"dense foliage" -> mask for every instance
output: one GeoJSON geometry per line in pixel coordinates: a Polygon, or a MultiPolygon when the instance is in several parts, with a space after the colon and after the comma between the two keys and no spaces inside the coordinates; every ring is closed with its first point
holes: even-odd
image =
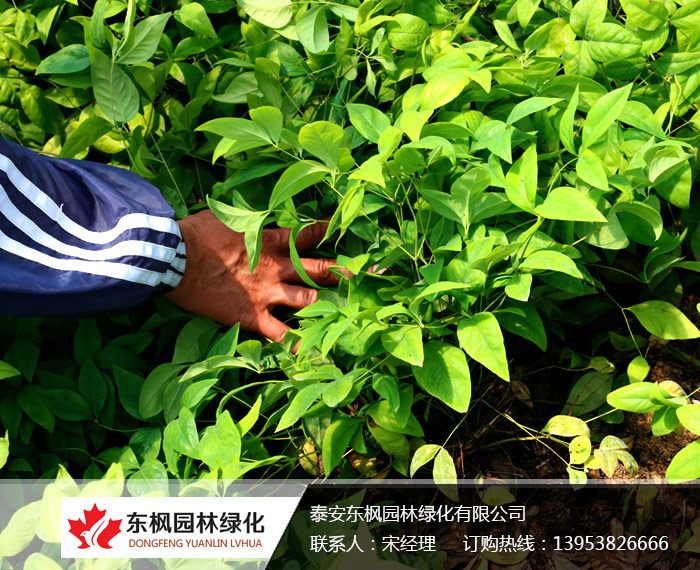
{"type": "MultiPolygon", "coordinates": [[[[589,468],[612,474],[619,460],[634,471],[634,459],[607,427],[623,421],[621,409],[654,413],[654,434],[669,433],[680,424],[699,433],[700,411],[679,386],[647,382],[646,333],[665,340],[695,338],[700,332],[675,305],[696,279],[700,213],[691,189],[696,172],[697,96],[700,85],[700,2],[625,0],[621,2],[524,0],[481,3],[397,0],[319,2],[246,0],[201,2],[99,1],[93,6],[38,0],[3,6],[0,16],[0,130],[5,138],[60,157],[93,159],[129,168],[158,186],[181,218],[208,205],[232,228],[245,233],[251,269],[257,264],[262,228],[276,225],[298,231],[321,218],[332,220],[320,251],[354,274],[335,290],[321,291],[317,303],[285,318],[297,328],[283,343],[267,343],[184,313],[163,301],[126,315],[98,320],[1,318],[0,421],[6,433],[0,448],[4,477],[54,477],[61,464],[75,477],[99,478],[115,462],[127,477],[153,478],[315,476],[364,477],[411,476],[431,465],[434,478],[448,482],[458,476],[451,450],[454,434],[483,427],[508,413],[489,404],[489,390],[505,383],[527,395],[528,377],[513,373],[532,350],[546,352],[549,363],[585,372],[570,388],[560,416],[518,429],[563,447],[571,478],[582,479],[589,468]],[[569,344],[571,331],[610,322],[624,322],[627,335],[602,325],[585,344],[569,344]],[[627,371],[619,375],[602,356],[614,348],[632,353],[627,371]]],[[[690,444],[669,477],[700,477],[700,444],[690,444]]],[[[292,239],[291,255],[303,273],[292,239]]],[[[476,476],[461,464],[459,476],[476,476]]]]}

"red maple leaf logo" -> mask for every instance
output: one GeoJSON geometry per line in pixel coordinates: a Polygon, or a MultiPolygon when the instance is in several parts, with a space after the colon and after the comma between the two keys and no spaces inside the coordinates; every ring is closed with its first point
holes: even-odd
{"type": "Polygon", "coordinates": [[[106,522],[105,517],[106,511],[100,511],[95,503],[90,511],[83,510],[84,516],[84,520],[79,519],[75,520],[68,519],[70,527],[69,532],[80,540],[80,544],[79,549],[85,549],[96,545],[106,549],[111,549],[109,543],[115,536],[121,532],[120,526],[122,519],[116,520],[110,519],[106,522]]]}

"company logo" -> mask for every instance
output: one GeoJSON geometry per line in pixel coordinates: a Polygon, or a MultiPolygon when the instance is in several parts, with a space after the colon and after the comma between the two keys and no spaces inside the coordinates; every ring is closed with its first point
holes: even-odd
{"type": "Polygon", "coordinates": [[[83,509],[83,520],[79,519],[75,520],[67,519],[70,527],[68,532],[80,541],[79,549],[85,549],[96,546],[106,549],[112,549],[109,543],[115,536],[121,532],[120,527],[122,520],[106,519],[106,510],[100,511],[95,503],[90,511],[83,509]]]}

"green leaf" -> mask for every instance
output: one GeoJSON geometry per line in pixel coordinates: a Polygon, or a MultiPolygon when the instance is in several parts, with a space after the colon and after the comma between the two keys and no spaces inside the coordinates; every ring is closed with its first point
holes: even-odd
{"type": "Polygon", "coordinates": [[[260,412],[263,399],[259,395],[254,404],[244,417],[238,422],[238,428],[242,437],[251,430],[260,417],[260,412]]]}
{"type": "Polygon", "coordinates": [[[80,123],[77,129],[70,134],[62,148],[59,156],[62,158],[71,158],[87,149],[100,138],[112,130],[112,125],[102,117],[94,116],[88,118],[80,123]]]}
{"type": "Polygon", "coordinates": [[[598,62],[607,63],[614,62],[626,59],[638,54],[641,47],[641,40],[633,33],[620,25],[606,22],[597,25],[591,30],[590,39],[588,46],[589,53],[592,59],[598,62]]]}
{"type": "Polygon", "coordinates": [[[598,64],[590,57],[589,42],[587,41],[574,41],[568,44],[565,48],[562,57],[565,61],[564,68],[565,73],[571,76],[593,77],[597,72],[598,68],[598,64]]]}
{"type": "Polygon", "coordinates": [[[409,325],[391,329],[384,331],[381,336],[381,342],[385,349],[397,358],[412,365],[419,366],[423,366],[424,356],[421,328],[409,325]]]}
{"type": "Polygon", "coordinates": [[[565,415],[558,415],[551,418],[544,427],[542,431],[544,432],[563,437],[570,437],[581,436],[590,437],[590,430],[587,423],[581,419],[576,417],[565,415]]]}
{"type": "Polygon", "coordinates": [[[570,460],[571,464],[582,464],[591,456],[592,448],[590,438],[584,435],[580,435],[573,438],[569,444],[570,460]]]}
{"type": "Polygon", "coordinates": [[[162,432],[160,428],[142,428],[135,432],[129,441],[129,445],[134,451],[137,456],[144,461],[156,459],[160,453],[162,437],[162,432]]]}
{"type": "Polygon", "coordinates": [[[100,412],[104,406],[108,393],[107,385],[104,377],[102,373],[97,367],[92,359],[88,358],[83,363],[79,375],[79,389],[81,394],[88,403],[95,417],[99,417],[100,412]]]}
{"type": "Polygon", "coordinates": [[[589,34],[589,30],[603,22],[607,12],[607,2],[604,0],[578,0],[571,11],[569,23],[574,32],[580,37],[585,37],[589,34]]]}
{"type": "Polygon", "coordinates": [[[559,130],[560,138],[565,149],[572,154],[576,154],[576,150],[574,142],[574,134],[573,130],[574,124],[574,120],[579,100],[579,87],[577,84],[575,90],[560,121],[559,130]]]}
{"type": "Polygon", "coordinates": [[[57,104],[48,98],[37,86],[29,85],[23,85],[21,89],[20,101],[22,109],[30,121],[37,127],[47,132],[56,133],[60,131],[60,127],[57,120],[60,115],[57,104]]]}
{"type": "Polygon", "coordinates": [[[327,428],[323,437],[322,448],[322,457],[325,474],[327,478],[339,463],[353,437],[360,426],[360,422],[356,419],[341,417],[333,421],[327,428]]]}
{"type": "Polygon", "coordinates": [[[697,435],[700,435],[700,404],[689,404],[675,409],[678,417],[684,428],[697,435]]]}
{"type": "MultiPolygon", "coordinates": [[[[443,447],[441,447],[435,458],[433,469],[433,479],[437,484],[448,485],[455,485],[457,482],[457,474],[453,459],[447,450],[443,447]]],[[[456,494],[456,489],[454,489],[454,494],[456,494]]]]}
{"type": "Polygon", "coordinates": [[[7,524],[0,534],[0,557],[12,557],[23,551],[34,539],[38,522],[40,518],[41,505],[41,501],[34,501],[15,510],[7,524]]]}
{"type": "Polygon", "coordinates": [[[628,213],[643,221],[649,226],[653,233],[655,241],[661,237],[663,229],[663,221],[659,212],[651,206],[645,203],[637,202],[618,202],[615,206],[615,211],[628,213]]]}
{"type": "Polygon", "coordinates": [[[136,25],[126,42],[119,48],[117,56],[117,62],[121,64],[130,65],[138,64],[146,62],[152,58],[156,51],[165,27],[170,17],[170,13],[164,13],[146,18],[136,25]]]}
{"type": "Polygon", "coordinates": [[[545,351],[547,346],[547,337],[542,320],[537,311],[530,303],[514,303],[513,308],[506,310],[497,311],[496,315],[502,327],[512,333],[531,341],[543,351],[545,351]]]}
{"type": "Polygon", "coordinates": [[[484,120],[479,126],[474,136],[474,141],[473,150],[477,150],[481,148],[487,148],[497,156],[509,163],[512,162],[511,149],[511,143],[514,127],[501,121],[488,120],[484,120]]]}
{"type": "Polygon", "coordinates": [[[188,28],[196,33],[208,38],[217,38],[217,35],[203,6],[196,2],[189,2],[175,12],[175,19],[188,28]]]}
{"type": "Polygon", "coordinates": [[[425,444],[416,450],[411,461],[410,468],[410,476],[413,477],[418,469],[432,460],[442,447],[434,444],[425,444]]]}
{"type": "Polygon", "coordinates": [[[17,376],[21,373],[14,367],[4,361],[0,361],[0,380],[17,376]]]}
{"type": "Polygon", "coordinates": [[[386,399],[391,409],[396,412],[400,404],[400,396],[397,381],[391,376],[384,374],[376,374],[373,376],[372,385],[373,389],[382,397],[386,399]]]}
{"type": "Polygon", "coordinates": [[[512,109],[506,121],[507,124],[512,124],[525,117],[545,109],[562,101],[563,100],[558,98],[536,97],[531,97],[515,105],[512,109]]]}
{"type": "Polygon", "coordinates": [[[106,44],[105,27],[104,23],[107,0],[97,0],[93,8],[93,14],[86,26],[86,44],[90,45],[90,41],[94,47],[103,48],[106,44]]]}
{"type": "Polygon", "coordinates": [[[60,4],[52,7],[41,10],[37,16],[36,25],[39,36],[43,44],[46,44],[50,30],[59,11],[62,7],[60,4]]]}
{"type": "Polygon", "coordinates": [[[500,326],[495,316],[487,312],[477,313],[472,318],[464,318],[459,321],[457,332],[459,343],[463,350],[472,358],[506,381],[510,381],[508,362],[506,356],[504,341],[500,326]]]}
{"type": "Polygon", "coordinates": [[[700,478],[700,441],[694,441],[682,449],[673,457],[666,471],[666,480],[673,483],[677,483],[694,480],[700,478]]]}
{"type": "Polygon", "coordinates": [[[321,160],[330,169],[338,169],[341,156],[341,151],[345,134],[342,128],[335,124],[325,121],[315,121],[315,122],[305,125],[300,129],[298,137],[299,143],[303,149],[321,160]]]}
{"type": "Polygon", "coordinates": [[[287,25],[291,19],[293,14],[293,4],[291,0],[237,0],[239,5],[250,17],[264,25],[276,29],[281,28],[287,25]]]}
{"type": "Polygon", "coordinates": [[[655,136],[661,140],[665,140],[667,137],[656,118],[647,105],[637,101],[627,101],[623,109],[618,118],[619,121],[623,122],[655,136]]]}
{"type": "Polygon", "coordinates": [[[629,364],[627,368],[627,373],[630,383],[642,382],[648,375],[650,367],[645,358],[641,355],[634,358],[629,364]]]}
{"type": "Polygon", "coordinates": [[[126,411],[132,416],[141,419],[139,407],[140,394],[144,384],[144,379],[140,376],[116,366],[113,368],[115,382],[117,386],[117,391],[120,402],[126,411]]]}
{"type": "MultiPolygon", "coordinates": [[[[413,142],[420,140],[421,136],[421,130],[432,114],[432,110],[419,111],[415,110],[410,110],[403,112],[397,121],[397,125],[413,142]]],[[[381,146],[382,139],[380,136],[380,148],[381,146]]],[[[391,134],[388,128],[387,133],[391,134]]]]}
{"type": "Polygon", "coordinates": [[[528,212],[533,212],[534,208],[537,189],[537,179],[538,173],[536,145],[529,146],[520,158],[515,162],[506,175],[506,194],[509,200],[515,205],[521,209],[528,212]]]}
{"type": "Polygon", "coordinates": [[[413,299],[412,305],[421,299],[437,293],[468,288],[470,284],[466,283],[449,281],[439,281],[426,287],[417,295],[413,299]]]}
{"type": "Polygon", "coordinates": [[[347,375],[343,377],[332,381],[324,385],[323,400],[329,408],[335,408],[349,395],[352,390],[354,383],[352,377],[347,375]]]}
{"type": "Polygon", "coordinates": [[[445,105],[460,95],[464,89],[471,81],[471,75],[468,70],[462,69],[445,69],[440,71],[427,82],[421,94],[421,107],[426,110],[431,110],[439,108],[445,105]]]}
{"type": "Polygon", "coordinates": [[[10,442],[8,432],[6,429],[4,437],[0,438],[0,470],[5,465],[9,456],[9,448],[10,442]]]}
{"type": "Polygon", "coordinates": [[[647,0],[621,0],[620,2],[627,16],[627,22],[642,29],[651,31],[655,30],[666,23],[669,13],[667,9],[662,2],[650,2],[647,0]]]}
{"type": "MultiPolygon", "coordinates": [[[[183,60],[195,55],[205,52],[211,49],[219,43],[218,39],[188,37],[179,42],[173,55],[173,60],[178,61],[183,60]]],[[[250,89],[249,85],[248,88],[245,92],[255,91],[255,89],[250,89]]]]}
{"type": "Polygon", "coordinates": [[[700,337],[700,330],[678,309],[669,303],[661,301],[646,301],[628,308],[637,318],[645,329],[652,334],[662,339],[667,339],[676,340],[697,338],[700,337]]]}
{"type": "Polygon", "coordinates": [[[651,424],[652,435],[657,436],[662,436],[670,433],[679,425],[679,419],[676,412],[676,409],[671,407],[665,407],[654,412],[651,424]]]}
{"type": "MultiPolygon", "coordinates": [[[[383,188],[387,186],[383,174],[382,165],[376,155],[371,157],[363,163],[348,176],[348,179],[353,180],[362,180],[374,183],[383,188]]],[[[361,203],[362,194],[358,194],[357,201],[361,203]]],[[[341,227],[346,227],[350,223],[344,221],[341,227]]],[[[344,218],[346,215],[344,212],[344,218]]]]}
{"type": "Polygon", "coordinates": [[[348,116],[352,124],[359,133],[366,139],[377,144],[383,131],[392,125],[389,118],[379,110],[368,105],[351,103],[347,105],[348,116]]]}
{"type": "Polygon", "coordinates": [[[440,341],[429,341],[424,348],[424,363],[422,367],[413,366],[413,371],[417,382],[425,391],[442,401],[458,412],[464,413],[468,410],[471,396],[471,383],[469,370],[464,352],[452,346],[440,341]]]}
{"type": "Polygon", "coordinates": [[[87,46],[78,44],[73,44],[67,46],[43,59],[37,68],[35,73],[50,74],[65,74],[78,72],[90,66],[90,55],[87,46]]]}
{"type": "Polygon", "coordinates": [[[321,395],[326,387],[326,384],[319,383],[307,385],[297,392],[282,416],[278,425],[275,431],[278,432],[294,425],[306,412],[311,406],[321,395]]]}
{"type": "Polygon", "coordinates": [[[303,190],[323,180],[329,171],[321,164],[313,161],[303,160],[293,164],[285,170],[279,178],[272,191],[270,199],[269,208],[274,209],[303,190]]]}
{"type": "Polygon", "coordinates": [[[554,271],[563,273],[582,280],[583,276],[573,260],[569,257],[561,252],[550,250],[539,250],[529,255],[521,264],[519,268],[546,271],[554,271]]]}
{"type": "MultiPolygon", "coordinates": [[[[267,211],[263,212],[252,211],[227,205],[207,197],[207,203],[219,220],[235,231],[240,232],[245,234],[245,241],[248,258],[249,269],[251,274],[258,262],[261,251],[262,239],[262,228],[268,213],[267,211]]],[[[278,185],[283,180],[280,178],[278,185]]]]}
{"type": "Polygon", "coordinates": [[[679,52],[672,51],[664,53],[650,64],[654,71],[662,75],[669,76],[680,74],[700,64],[700,52],[679,52]]]}
{"type": "Polygon", "coordinates": [[[559,187],[552,190],[542,204],[535,208],[535,212],[542,217],[549,219],[592,222],[606,222],[606,218],[596,207],[594,203],[589,197],[579,190],[568,187],[559,187]]]}
{"type": "Polygon", "coordinates": [[[283,116],[281,111],[275,107],[267,106],[262,106],[254,109],[250,109],[249,113],[253,122],[263,128],[270,141],[276,144],[280,140],[283,123],[283,116]]]}
{"type": "Polygon", "coordinates": [[[511,277],[505,287],[506,296],[516,300],[525,302],[529,299],[533,277],[532,274],[526,273],[521,273],[511,277]]]}
{"type": "Polygon", "coordinates": [[[582,138],[582,147],[586,148],[592,145],[606,133],[609,128],[617,119],[623,111],[632,88],[632,82],[624,87],[609,92],[601,97],[593,105],[588,113],[584,124],[582,138]]]}
{"type": "Polygon", "coordinates": [[[509,27],[507,22],[500,20],[494,20],[493,24],[496,31],[501,40],[509,47],[515,51],[519,53],[522,51],[518,45],[509,27]]]}
{"type": "Polygon", "coordinates": [[[201,460],[211,469],[223,468],[230,464],[240,461],[241,449],[241,436],[230,415],[227,409],[217,417],[215,426],[210,426],[205,430],[199,443],[201,460]]]}
{"type": "Polygon", "coordinates": [[[377,426],[369,425],[369,431],[381,448],[386,454],[399,459],[407,460],[410,455],[410,446],[407,438],[404,434],[396,432],[377,426]]]}
{"type": "Polygon", "coordinates": [[[693,172],[689,164],[686,163],[681,166],[669,177],[656,182],[655,187],[658,194],[679,208],[684,209],[688,209],[690,205],[690,198],[693,182],[693,172]]]}
{"type": "Polygon", "coordinates": [[[48,431],[53,432],[55,424],[55,419],[54,415],[46,404],[44,398],[44,391],[36,385],[24,385],[19,392],[17,396],[17,403],[22,411],[25,412],[30,419],[38,424],[48,431]]]}
{"type": "Polygon", "coordinates": [[[690,32],[695,32],[700,24],[700,0],[695,0],[686,3],[674,12],[671,16],[670,20],[673,27],[690,32]]]}
{"type": "Polygon", "coordinates": [[[162,462],[154,458],[143,461],[138,471],[137,471],[130,476],[127,482],[127,488],[131,496],[135,497],[150,494],[157,496],[167,496],[169,492],[168,485],[168,477],[166,469],[162,462]]]}
{"type": "Polygon", "coordinates": [[[427,22],[421,18],[411,14],[403,13],[399,13],[386,25],[388,44],[394,49],[406,51],[418,49],[429,35],[430,30],[427,22]]]}
{"type": "Polygon", "coordinates": [[[177,452],[195,459],[201,459],[200,454],[200,443],[193,414],[188,408],[181,408],[178,419],[172,421],[164,428],[164,445],[167,445],[177,452]]]}
{"type": "Polygon", "coordinates": [[[381,134],[378,143],[378,152],[379,150],[378,159],[381,160],[386,160],[391,156],[398,147],[402,138],[402,131],[396,127],[392,126],[388,126],[381,134]]]}
{"type": "Polygon", "coordinates": [[[92,87],[96,101],[107,118],[117,122],[128,122],[135,117],[139,110],[140,106],[139,94],[133,82],[121,68],[96,48],[89,48],[92,87]]]}
{"type": "Polygon", "coordinates": [[[655,385],[649,382],[638,382],[616,389],[607,396],[607,402],[614,407],[626,411],[640,413],[648,413],[659,409],[663,406],[654,402],[652,399],[653,390],[655,385]]]}
{"type": "Polygon", "coordinates": [[[199,360],[204,356],[209,346],[210,342],[220,325],[209,319],[203,317],[199,317],[189,321],[182,329],[179,334],[175,343],[173,359],[172,362],[175,364],[187,363],[199,360]]]}
{"type": "Polygon", "coordinates": [[[606,374],[599,371],[593,371],[583,375],[575,382],[570,391],[561,413],[580,416],[596,409],[605,404],[607,395],[612,389],[613,378],[611,374],[606,374]]]}
{"type": "MultiPolygon", "coordinates": [[[[603,161],[593,152],[586,148],[581,153],[576,164],[576,172],[580,179],[594,187],[608,192],[609,188],[607,175],[603,161]]],[[[596,210],[599,215],[599,220],[581,220],[584,221],[603,221],[604,216],[596,210]]],[[[591,206],[592,202],[588,201],[591,206]]]]}
{"type": "Polygon", "coordinates": [[[296,29],[299,39],[304,47],[311,53],[321,53],[327,51],[330,44],[328,27],[326,15],[325,6],[321,5],[312,8],[302,14],[296,21],[296,29]]]}
{"type": "Polygon", "coordinates": [[[573,489],[579,488],[583,485],[585,485],[588,479],[585,472],[581,470],[568,467],[567,466],[566,470],[569,477],[569,481],[573,489]]]}
{"type": "Polygon", "coordinates": [[[143,385],[139,399],[139,409],[140,415],[144,418],[149,418],[163,411],[163,395],[166,387],[182,370],[186,366],[168,363],[157,366],[147,377],[143,385]]]}
{"type": "MultiPolygon", "coordinates": [[[[262,125],[257,122],[240,118],[218,118],[207,122],[197,127],[195,130],[215,133],[226,138],[235,140],[238,144],[235,148],[236,151],[240,151],[267,145],[274,142],[267,127],[262,125]]],[[[260,117],[260,112],[256,116],[260,117]]]]}
{"type": "Polygon", "coordinates": [[[218,378],[209,378],[211,379],[200,380],[189,385],[182,394],[181,405],[182,407],[186,407],[195,413],[197,407],[208,395],[212,387],[218,383],[218,378]]]}

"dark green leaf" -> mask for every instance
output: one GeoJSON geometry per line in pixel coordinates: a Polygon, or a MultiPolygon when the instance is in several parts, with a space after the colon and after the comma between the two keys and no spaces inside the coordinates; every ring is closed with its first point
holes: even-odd
{"type": "Polygon", "coordinates": [[[90,66],[90,56],[87,46],[78,44],[72,44],[52,54],[43,60],[36,69],[36,73],[50,74],[61,74],[72,73],[83,70],[90,66]]]}
{"type": "Polygon", "coordinates": [[[125,71],[96,48],[89,48],[92,85],[96,101],[108,119],[118,122],[127,122],[134,118],[138,112],[140,107],[139,95],[136,87],[125,71]]]}

